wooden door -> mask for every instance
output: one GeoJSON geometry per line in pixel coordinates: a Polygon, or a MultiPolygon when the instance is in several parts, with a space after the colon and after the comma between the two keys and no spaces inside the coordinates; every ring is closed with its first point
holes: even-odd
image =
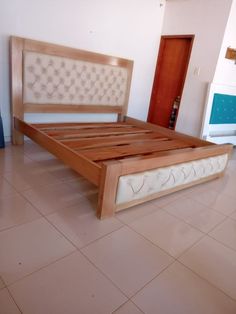
{"type": "Polygon", "coordinates": [[[179,96],[181,98],[189,61],[194,35],[179,35],[177,36],[162,36],[160,46],[157,63],[153,86],[148,117],[148,122],[160,125],[168,128],[174,100],[179,96]]]}

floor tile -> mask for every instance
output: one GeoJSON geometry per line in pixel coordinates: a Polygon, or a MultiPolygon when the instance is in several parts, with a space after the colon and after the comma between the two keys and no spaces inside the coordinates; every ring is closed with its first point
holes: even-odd
{"type": "Polygon", "coordinates": [[[16,195],[17,193],[15,189],[1,176],[0,177],[0,198],[12,195],[16,195]]]}
{"type": "Polygon", "coordinates": [[[227,219],[221,224],[214,229],[209,235],[217,240],[221,242],[227,246],[235,250],[236,250],[236,221],[232,219],[228,218],[230,219],[227,219]]]}
{"type": "Polygon", "coordinates": [[[117,213],[113,218],[100,221],[94,216],[97,205],[97,189],[56,158],[34,142],[27,140],[23,146],[12,146],[7,144],[5,149],[0,151],[0,231],[0,292],[0,314],[20,313],[6,287],[7,283],[24,314],[70,313],[133,314],[149,313],[194,314],[227,314],[235,313],[236,287],[235,281],[236,265],[235,237],[236,207],[236,153],[232,156],[224,177],[180,191],[117,213]],[[87,250],[92,263],[72,246],[71,241],[80,249],[87,250]],[[175,263],[170,265],[173,260],[164,250],[186,264],[175,263]],[[131,297],[138,291],[134,298],[136,305],[123,294],[131,297]],[[50,223],[40,217],[40,213],[50,218],[50,223]],[[202,234],[210,231],[210,237],[202,234]]]}
{"type": "Polygon", "coordinates": [[[221,193],[219,195],[219,192],[216,198],[213,203],[210,204],[210,207],[215,210],[225,215],[229,215],[235,211],[236,209],[236,202],[235,198],[234,198],[229,195],[228,195],[221,193]]]}
{"type": "Polygon", "coordinates": [[[233,219],[236,219],[236,211],[235,211],[229,216],[233,219]]]}
{"type": "Polygon", "coordinates": [[[206,233],[213,229],[217,225],[225,219],[225,216],[215,211],[210,209],[204,205],[192,199],[188,198],[182,198],[162,208],[169,213],[183,220],[194,227],[203,232],[206,233]]]}
{"type": "Polygon", "coordinates": [[[82,250],[83,253],[125,293],[129,297],[135,293],[164,269],[167,265],[173,261],[173,259],[158,248],[142,237],[131,230],[127,226],[120,229],[93,243],[82,250]]]}
{"type": "Polygon", "coordinates": [[[120,220],[125,223],[130,223],[136,220],[137,219],[142,217],[153,212],[154,212],[160,208],[152,202],[147,202],[142,204],[134,206],[130,208],[122,210],[116,213],[116,217],[120,220]]]}
{"type": "Polygon", "coordinates": [[[180,261],[195,272],[236,300],[236,283],[234,274],[236,274],[236,252],[207,236],[205,236],[202,240],[189,250],[181,257],[180,256],[180,261]]]}
{"type": "Polygon", "coordinates": [[[58,210],[78,205],[78,207],[81,199],[81,195],[78,192],[76,188],[70,187],[64,183],[60,183],[53,185],[45,186],[28,190],[23,192],[23,194],[41,213],[45,215],[50,214],[58,210]]]}
{"type": "Polygon", "coordinates": [[[5,174],[5,173],[10,171],[13,172],[25,167],[32,162],[31,159],[30,159],[22,154],[23,153],[20,153],[16,154],[4,154],[0,155],[0,174],[5,174]]]}
{"type": "Polygon", "coordinates": [[[64,166],[56,169],[50,169],[50,173],[56,177],[57,178],[64,182],[64,181],[77,180],[82,178],[79,174],[70,168],[63,165],[64,166]]]}
{"type": "Polygon", "coordinates": [[[229,181],[230,181],[230,176],[229,174],[225,172],[223,176],[215,179],[208,182],[207,188],[204,190],[214,190],[218,192],[218,193],[223,191],[221,190],[223,189],[227,186],[229,181]]]}
{"type": "MultiPolygon", "coordinates": [[[[29,139],[28,139],[24,141],[24,146],[23,144],[24,152],[25,153],[29,154],[32,153],[36,153],[45,152],[45,149],[36,143],[29,139]]],[[[13,145],[12,147],[14,147],[13,145]]]]}
{"type": "Polygon", "coordinates": [[[132,223],[131,222],[131,227],[137,232],[141,234],[155,244],[173,256],[176,257],[180,255],[202,237],[203,235],[202,233],[189,225],[167,213],[164,211],[160,210],[156,212],[139,219],[132,223]]]}
{"type": "Polygon", "coordinates": [[[227,171],[228,169],[231,173],[231,171],[236,171],[236,160],[231,159],[228,164],[227,167],[227,171]]]}
{"type": "Polygon", "coordinates": [[[19,155],[25,154],[24,153],[24,148],[23,150],[24,146],[22,145],[13,145],[9,142],[5,142],[5,147],[4,149],[0,149],[0,156],[6,155],[7,156],[19,153],[19,155]]]}
{"type": "Polygon", "coordinates": [[[204,190],[206,191],[201,191],[201,193],[196,193],[194,192],[188,195],[191,198],[201,203],[206,206],[210,206],[209,207],[215,203],[219,194],[217,191],[213,190],[204,190]]]}
{"type": "Polygon", "coordinates": [[[173,215],[177,217],[185,220],[192,216],[208,209],[207,207],[200,203],[190,198],[184,197],[183,197],[163,207],[164,210],[173,215]]]}
{"type": "Polygon", "coordinates": [[[73,207],[60,210],[53,214],[47,216],[51,223],[57,227],[68,239],[79,248],[80,248],[101,237],[119,228],[123,225],[119,220],[114,217],[108,219],[100,220],[96,217],[96,214],[93,207],[86,201],[81,200],[77,205],[73,207]]]}
{"type": "Polygon", "coordinates": [[[37,151],[26,152],[26,155],[31,159],[35,161],[39,161],[37,162],[44,160],[52,160],[56,158],[53,154],[50,153],[45,150],[39,151],[41,150],[37,151]]]}
{"type": "Polygon", "coordinates": [[[0,233],[0,250],[1,254],[0,263],[0,275],[7,285],[15,281],[64,256],[74,251],[76,249],[72,245],[43,218],[39,219],[34,221],[14,228],[9,229],[0,233]]]}
{"type": "Polygon", "coordinates": [[[146,314],[155,314],[159,313],[172,314],[232,314],[236,313],[236,304],[233,300],[201,278],[179,263],[175,262],[151,282],[132,299],[135,304],[146,314]]]}
{"type": "Polygon", "coordinates": [[[167,196],[163,196],[155,200],[153,200],[153,203],[157,206],[161,208],[162,207],[178,199],[184,195],[182,194],[186,191],[185,190],[181,190],[181,191],[166,195],[167,196]]]}
{"type": "Polygon", "coordinates": [[[41,216],[35,208],[21,196],[20,195],[16,195],[14,196],[7,196],[9,197],[0,198],[0,231],[7,228],[24,223],[28,222],[41,217],[41,216]]]}
{"type": "Polygon", "coordinates": [[[83,178],[80,177],[80,178],[67,181],[66,180],[66,184],[74,189],[76,189],[78,192],[79,193],[83,195],[94,193],[98,190],[96,186],[91,183],[87,180],[83,178]]]}
{"type": "Polygon", "coordinates": [[[46,171],[50,171],[53,175],[53,173],[62,170],[67,169],[66,165],[63,162],[56,158],[52,159],[44,160],[37,161],[37,165],[44,168],[46,171]]]}
{"type": "Polygon", "coordinates": [[[118,309],[112,313],[116,314],[143,314],[143,312],[135,306],[135,304],[130,301],[127,302],[118,309]]]}
{"type": "Polygon", "coordinates": [[[19,314],[21,313],[17,307],[14,301],[10,295],[7,289],[3,289],[1,290],[0,291],[0,314],[19,314]]]}
{"type": "Polygon", "coordinates": [[[225,181],[222,180],[223,184],[221,186],[220,190],[217,191],[224,194],[225,194],[231,197],[236,200],[235,186],[236,184],[236,175],[231,173],[231,175],[227,177],[228,176],[224,176],[226,177],[225,181]]]}
{"type": "Polygon", "coordinates": [[[127,300],[125,296],[107,279],[78,252],[71,255],[60,260],[21,280],[9,287],[11,293],[23,312],[29,314],[44,314],[48,313],[65,314],[73,314],[77,313],[86,314],[90,314],[94,313],[101,314],[111,313],[127,300]]]}
{"type": "Polygon", "coordinates": [[[56,158],[52,158],[50,159],[45,159],[37,161],[41,168],[42,167],[55,177],[61,181],[74,180],[82,177],[76,172],[72,169],[63,163],[63,162],[56,158]]]}
{"type": "Polygon", "coordinates": [[[25,169],[23,168],[16,171],[11,172],[7,172],[4,174],[4,178],[18,191],[23,191],[29,189],[33,187],[37,187],[44,186],[61,182],[49,173],[47,172],[41,167],[34,163],[31,164],[25,169]]]}
{"type": "Polygon", "coordinates": [[[193,215],[193,216],[188,218],[186,221],[188,223],[197,229],[205,233],[207,233],[220,223],[225,219],[225,216],[212,210],[207,210],[197,214],[193,215]]]}
{"type": "Polygon", "coordinates": [[[0,276],[0,289],[4,288],[5,286],[5,284],[1,278],[0,276]]]}

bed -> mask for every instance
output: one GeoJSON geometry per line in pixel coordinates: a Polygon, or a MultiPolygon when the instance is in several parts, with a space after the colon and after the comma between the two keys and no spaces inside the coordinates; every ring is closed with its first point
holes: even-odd
{"type": "Polygon", "coordinates": [[[226,85],[211,83],[208,88],[202,126],[201,135],[202,138],[214,143],[219,144],[230,143],[236,146],[236,87],[234,86],[226,85]]]}
{"type": "Polygon", "coordinates": [[[96,186],[99,192],[97,210],[97,217],[102,218],[113,216],[115,212],[221,176],[226,168],[232,145],[218,145],[151,124],[126,116],[132,75],[133,62],[129,60],[17,37],[10,38],[11,79],[12,142],[16,145],[22,145],[26,136],[38,143],[96,186]],[[62,113],[113,113],[117,114],[117,120],[113,122],[60,122],[54,123],[26,122],[25,113],[43,114],[62,113]]]}

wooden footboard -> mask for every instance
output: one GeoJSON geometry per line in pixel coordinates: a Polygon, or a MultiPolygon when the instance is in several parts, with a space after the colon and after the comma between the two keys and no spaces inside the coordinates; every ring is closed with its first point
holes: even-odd
{"type": "Polygon", "coordinates": [[[104,164],[102,169],[103,175],[102,184],[99,189],[99,195],[98,214],[99,218],[103,218],[111,216],[117,211],[175,192],[222,176],[225,170],[231,150],[231,145],[223,145],[215,146],[179,150],[174,150],[167,152],[158,153],[151,158],[145,156],[141,159],[115,161],[104,164]],[[119,196],[122,192],[122,181],[126,180],[123,190],[128,196],[127,200],[119,196]],[[181,182],[175,182],[174,169],[178,176],[181,177],[181,182]],[[166,177],[157,177],[167,171],[166,177]],[[168,180],[171,181],[166,188],[163,183],[167,184],[168,180]],[[145,189],[145,178],[150,181],[146,183],[145,189]],[[151,185],[157,185],[157,189],[151,185]],[[151,175],[151,180],[147,177],[151,175]],[[190,178],[186,177],[188,173],[190,178]]]}

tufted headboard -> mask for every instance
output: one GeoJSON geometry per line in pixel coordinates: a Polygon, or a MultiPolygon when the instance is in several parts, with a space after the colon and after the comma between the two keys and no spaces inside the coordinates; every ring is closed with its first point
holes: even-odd
{"type": "Polygon", "coordinates": [[[204,112],[203,119],[201,134],[202,138],[217,144],[230,143],[236,146],[236,87],[234,86],[211,83],[209,86],[206,100],[206,104],[204,112]]]}
{"type": "Polygon", "coordinates": [[[11,37],[10,42],[11,72],[12,116],[20,119],[24,119],[24,112],[45,113],[117,113],[119,118],[126,114],[127,110],[133,65],[133,61],[95,53],[37,41],[33,40],[16,37],[11,37]]]}

